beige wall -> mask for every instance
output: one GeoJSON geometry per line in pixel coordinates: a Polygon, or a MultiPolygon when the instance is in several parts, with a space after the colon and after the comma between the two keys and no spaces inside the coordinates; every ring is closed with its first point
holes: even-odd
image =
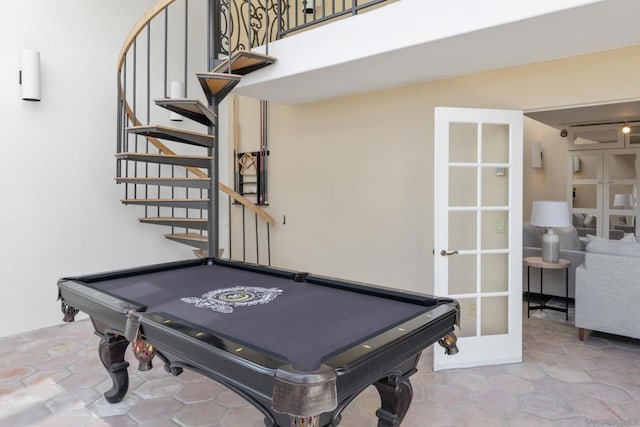
{"type": "MultiPolygon", "coordinates": [[[[270,212],[278,222],[271,230],[272,264],[281,266],[423,292],[433,292],[433,108],[438,106],[505,108],[525,110],[640,97],[640,87],[636,84],[640,69],[640,46],[631,48],[525,66],[297,106],[270,105],[269,166],[270,212]]],[[[524,218],[528,219],[532,199],[563,199],[566,194],[566,147],[556,131],[531,120],[525,120],[524,175],[524,218]],[[530,169],[530,142],[541,142],[544,154],[544,169],[530,169]]],[[[242,116],[242,129],[253,127],[250,113],[242,116]]],[[[244,139],[244,149],[256,149],[258,144],[244,139]]]]}
{"type": "Polygon", "coordinates": [[[523,160],[523,220],[527,222],[530,218],[532,202],[536,200],[566,200],[568,188],[568,162],[567,139],[561,137],[558,130],[529,118],[525,117],[524,124],[524,142],[525,146],[523,160]],[[538,169],[531,168],[531,143],[540,142],[542,151],[542,168],[538,169]]]}

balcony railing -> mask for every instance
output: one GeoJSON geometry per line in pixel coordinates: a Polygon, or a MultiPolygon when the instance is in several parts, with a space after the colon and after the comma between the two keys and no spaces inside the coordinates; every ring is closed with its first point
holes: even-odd
{"type": "Polygon", "coordinates": [[[390,3],[400,0],[222,0],[220,4],[221,20],[221,54],[227,55],[229,51],[233,52],[241,49],[251,49],[257,46],[265,45],[268,54],[268,43],[291,34],[334,20],[361,13],[380,6],[384,3],[390,3]]]}

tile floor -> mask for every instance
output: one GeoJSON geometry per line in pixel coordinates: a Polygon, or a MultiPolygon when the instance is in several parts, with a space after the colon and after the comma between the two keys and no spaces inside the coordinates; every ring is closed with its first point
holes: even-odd
{"type": "MultiPolygon", "coordinates": [[[[567,323],[550,313],[548,318],[523,318],[524,362],[520,364],[431,372],[432,348],[424,352],[420,371],[412,377],[414,399],[403,427],[444,426],[640,426],[640,341],[594,333],[583,343],[579,341],[571,320],[567,323]]],[[[108,404],[101,394],[112,385],[97,356],[98,339],[87,320],[35,331],[22,335],[0,339],[0,426],[93,426],[186,426],[253,427],[263,426],[260,414],[233,393],[205,378],[188,371],[176,378],[165,373],[160,365],[147,372],[138,372],[130,367],[130,390],[120,404],[108,404]]],[[[369,427],[378,424],[374,414],[379,402],[374,388],[370,387],[353,402],[344,413],[341,427],[369,427]]],[[[138,362],[130,360],[134,368],[138,362]]]]}

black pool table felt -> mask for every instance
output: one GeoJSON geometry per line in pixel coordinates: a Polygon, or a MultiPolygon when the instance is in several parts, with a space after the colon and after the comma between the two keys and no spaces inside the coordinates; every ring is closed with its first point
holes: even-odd
{"type": "Polygon", "coordinates": [[[272,354],[288,361],[294,369],[301,371],[312,371],[318,369],[323,360],[431,309],[423,306],[384,298],[291,280],[264,274],[218,265],[202,265],[102,281],[86,284],[97,290],[121,299],[145,306],[148,313],[164,313],[172,318],[189,322],[212,334],[227,338],[253,349],[272,354]],[[199,297],[212,290],[244,286],[281,289],[282,293],[269,303],[243,307],[234,307],[233,313],[222,313],[181,300],[186,297],[199,297]]]}

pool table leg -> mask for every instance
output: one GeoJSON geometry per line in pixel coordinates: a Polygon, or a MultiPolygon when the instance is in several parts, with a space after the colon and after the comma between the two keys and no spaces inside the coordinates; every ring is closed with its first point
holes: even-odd
{"type": "Polygon", "coordinates": [[[129,381],[127,369],[130,364],[124,360],[125,351],[129,343],[123,336],[109,333],[105,333],[101,335],[101,340],[99,346],[99,356],[102,363],[111,377],[113,384],[111,389],[104,393],[106,400],[110,403],[116,403],[121,401],[124,397],[128,390],[129,381]]]}
{"type": "Polygon", "coordinates": [[[374,384],[381,398],[381,408],[376,411],[376,415],[379,419],[378,423],[378,427],[399,427],[410,406],[413,396],[413,390],[408,375],[390,375],[378,381],[374,384]]]}
{"type": "Polygon", "coordinates": [[[319,427],[320,415],[315,416],[301,417],[291,417],[291,427],[319,427]]]}

